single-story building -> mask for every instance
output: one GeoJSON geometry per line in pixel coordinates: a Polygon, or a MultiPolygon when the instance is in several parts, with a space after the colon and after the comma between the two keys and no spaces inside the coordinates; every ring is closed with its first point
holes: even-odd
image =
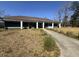
{"type": "Polygon", "coordinates": [[[55,25],[57,25],[60,29],[61,25],[59,22],[55,22],[46,18],[40,18],[27,16],[7,16],[3,18],[4,23],[6,28],[21,28],[19,29],[28,28],[38,28],[36,29],[41,28],[45,28],[49,27],[54,28],[55,25]]]}

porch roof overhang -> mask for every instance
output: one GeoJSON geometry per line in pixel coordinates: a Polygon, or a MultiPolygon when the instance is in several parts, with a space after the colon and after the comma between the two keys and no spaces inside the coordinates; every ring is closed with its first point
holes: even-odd
{"type": "Polygon", "coordinates": [[[4,17],[4,21],[13,21],[20,22],[18,21],[29,22],[49,22],[50,23],[55,21],[45,18],[40,18],[34,17],[22,16],[10,16],[8,17],[4,17]]]}
{"type": "Polygon", "coordinates": [[[20,19],[22,20],[18,20],[12,19],[13,20],[9,19],[4,19],[4,21],[13,21],[20,22],[18,21],[29,22],[50,22],[50,23],[54,21],[51,20],[24,20],[20,19]]]}
{"type": "Polygon", "coordinates": [[[27,16],[6,16],[8,17],[4,17],[3,20],[4,21],[10,21],[21,22],[19,21],[28,22],[41,22],[54,23],[60,23],[58,21],[54,21],[46,18],[40,18],[27,16]]]}

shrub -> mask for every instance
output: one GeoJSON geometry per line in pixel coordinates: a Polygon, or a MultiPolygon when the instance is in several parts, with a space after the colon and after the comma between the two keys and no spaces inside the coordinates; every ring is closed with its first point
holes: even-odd
{"type": "Polygon", "coordinates": [[[44,50],[50,51],[54,50],[55,46],[55,41],[50,37],[46,37],[44,40],[44,50]]]}

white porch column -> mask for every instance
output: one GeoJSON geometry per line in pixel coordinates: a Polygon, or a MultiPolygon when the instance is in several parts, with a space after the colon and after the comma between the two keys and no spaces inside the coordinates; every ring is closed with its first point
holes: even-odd
{"type": "Polygon", "coordinates": [[[20,21],[20,28],[23,29],[23,21],[20,21]]]}
{"type": "Polygon", "coordinates": [[[54,28],[54,23],[52,23],[52,28],[54,28]]]}
{"type": "Polygon", "coordinates": [[[61,28],[61,23],[59,23],[59,28],[61,28]]]}
{"type": "Polygon", "coordinates": [[[38,30],[38,22],[36,22],[36,27],[38,30]]]}
{"type": "Polygon", "coordinates": [[[45,23],[43,21],[42,26],[43,30],[44,28],[45,23]]]}

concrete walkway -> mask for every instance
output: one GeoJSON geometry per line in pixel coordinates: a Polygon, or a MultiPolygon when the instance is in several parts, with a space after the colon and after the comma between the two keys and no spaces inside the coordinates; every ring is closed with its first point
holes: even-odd
{"type": "Polygon", "coordinates": [[[79,57],[79,40],[74,39],[66,36],[62,34],[49,30],[44,29],[44,31],[51,35],[52,37],[56,38],[56,41],[60,49],[61,53],[60,57],[79,57]]]}

